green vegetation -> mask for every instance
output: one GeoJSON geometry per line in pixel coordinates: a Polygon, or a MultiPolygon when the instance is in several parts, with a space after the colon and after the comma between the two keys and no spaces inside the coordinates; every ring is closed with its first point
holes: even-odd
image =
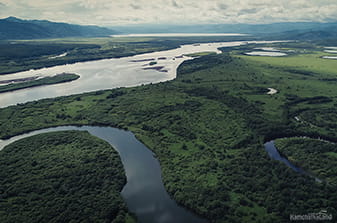
{"type": "Polygon", "coordinates": [[[0,188],[0,219],[1,223],[20,222],[124,222],[130,218],[123,200],[119,193],[122,189],[126,181],[121,161],[116,151],[106,142],[92,136],[88,132],[70,131],[47,133],[31,137],[12,143],[0,152],[0,177],[1,181],[0,188]]]}
{"type": "MultiPolygon", "coordinates": [[[[310,177],[298,174],[279,162],[271,160],[263,149],[263,142],[273,138],[299,135],[318,136],[337,141],[337,129],[330,120],[335,120],[334,112],[337,101],[334,79],[337,74],[326,70],[319,73],[299,64],[297,68],[271,64],[256,58],[241,56],[235,48],[233,52],[216,55],[206,55],[184,63],[179,67],[177,79],[169,82],[132,88],[124,88],[49,99],[9,107],[0,110],[0,136],[4,138],[34,129],[60,125],[73,124],[106,125],[129,129],[155,153],[160,160],[165,186],[176,201],[215,222],[288,222],[290,214],[301,214],[314,213],[325,209],[336,218],[337,196],[335,186],[325,182],[319,183],[310,177]],[[305,117],[316,114],[319,108],[329,112],[328,119],[321,113],[317,120],[324,119],[329,125],[317,126],[305,117]],[[272,95],[266,95],[268,86],[277,89],[279,93],[272,95]],[[299,116],[300,122],[294,118],[299,116]]],[[[334,169],[325,176],[330,179],[337,174],[334,169]]],[[[294,59],[303,56],[294,54],[294,59]]],[[[276,61],[285,58],[272,58],[276,61]]],[[[292,42],[289,48],[296,46],[292,42]]],[[[329,149],[328,154],[334,156],[329,149]]]]}
{"type": "Polygon", "coordinates": [[[131,42],[115,41],[111,38],[98,38],[96,39],[67,39],[45,40],[39,40],[7,42],[1,42],[0,45],[0,74],[12,73],[31,69],[35,69],[78,62],[102,59],[107,58],[112,58],[128,56],[160,50],[169,49],[178,46],[176,45],[171,46],[155,42],[131,42]],[[62,57],[54,57],[56,56],[65,53],[66,51],[67,55],[62,57]]]}
{"type": "Polygon", "coordinates": [[[54,76],[48,77],[44,77],[40,79],[25,81],[18,83],[14,83],[6,85],[0,86],[0,93],[19,90],[22,89],[29,88],[46,85],[51,85],[60,83],[69,82],[75,80],[76,80],[81,77],[80,76],[76,74],[66,73],[61,73],[63,74],[58,74],[54,76]]]}
{"type": "Polygon", "coordinates": [[[197,42],[205,42],[234,41],[244,37],[196,37],[176,38],[172,37],[164,38],[158,38],[154,37],[150,38],[137,38],[133,37],[131,38],[123,37],[121,38],[76,38],[54,39],[28,40],[0,41],[0,74],[4,74],[59,65],[110,58],[117,58],[135,55],[145,53],[176,48],[183,44],[191,44],[197,42]],[[54,57],[66,53],[68,55],[61,57],[54,57]]]}
{"type": "Polygon", "coordinates": [[[197,57],[209,55],[216,54],[215,52],[198,52],[200,53],[186,54],[186,56],[193,57],[197,57]]]}
{"type": "Polygon", "coordinates": [[[251,60],[257,62],[262,62],[272,66],[278,66],[284,69],[306,71],[308,72],[308,75],[316,73],[317,74],[329,74],[335,76],[337,68],[337,62],[326,59],[320,58],[328,54],[325,53],[316,52],[312,54],[301,54],[292,56],[280,57],[279,58],[273,57],[241,56],[246,59],[251,60]]]}
{"type": "Polygon", "coordinates": [[[253,51],[259,45],[249,45],[234,47],[234,51],[232,51],[232,55],[234,54],[239,56],[247,60],[254,62],[264,63],[266,66],[270,66],[277,67],[282,70],[305,75],[312,75],[316,74],[323,75],[321,74],[336,76],[336,72],[337,66],[336,62],[326,59],[320,57],[329,55],[329,53],[324,52],[324,47],[305,42],[286,42],[284,43],[278,43],[268,44],[268,47],[272,47],[280,50],[280,51],[288,54],[288,56],[277,57],[267,56],[248,56],[243,54],[246,52],[253,51]]]}
{"type": "Polygon", "coordinates": [[[315,139],[297,138],[286,138],[276,140],[276,146],[280,152],[286,156],[290,161],[302,167],[306,171],[311,173],[318,178],[336,186],[337,184],[337,175],[336,177],[337,169],[336,165],[337,159],[337,148],[336,144],[330,143],[315,139]]]}

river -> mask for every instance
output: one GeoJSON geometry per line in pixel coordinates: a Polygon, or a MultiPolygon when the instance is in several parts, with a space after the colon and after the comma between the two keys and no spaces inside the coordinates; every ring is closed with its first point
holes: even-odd
{"type": "Polygon", "coordinates": [[[274,141],[270,141],[266,143],[265,144],[265,149],[270,157],[271,158],[275,160],[283,162],[285,164],[296,172],[298,172],[302,174],[305,174],[305,171],[298,167],[294,165],[286,158],[280,155],[278,150],[277,149],[274,141]]]}
{"type": "MultiPolygon", "coordinates": [[[[322,181],[322,180],[305,171],[301,168],[293,164],[285,157],[281,156],[278,150],[275,145],[275,142],[273,141],[269,141],[264,144],[266,150],[270,158],[271,158],[274,160],[276,160],[282,162],[292,169],[293,170],[298,173],[312,177],[318,182],[321,183],[322,181]]],[[[310,137],[305,137],[308,138],[310,137]]]]}
{"type": "Polygon", "coordinates": [[[13,137],[7,140],[0,140],[0,150],[9,144],[20,139],[43,133],[59,131],[74,130],[87,131],[91,134],[108,142],[112,147],[118,151],[126,174],[127,182],[121,193],[125,201],[130,212],[136,214],[139,223],[184,223],[188,222],[199,223],[205,223],[207,221],[196,216],[192,213],[176,204],[176,202],[170,198],[166,191],[162,181],[160,165],[154,155],[147,147],[137,140],[135,136],[131,132],[109,127],[82,126],[82,127],[71,126],[58,127],[39,130],[13,137]]]}
{"type": "MultiPolygon", "coordinates": [[[[185,56],[186,54],[209,51],[220,53],[218,47],[229,47],[242,45],[250,43],[268,43],[268,41],[253,41],[247,42],[243,41],[241,42],[228,42],[184,45],[176,49],[151,53],[116,59],[109,59],[71,64],[64,65],[22,72],[0,76],[0,81],[4,80],[20,78],[25,78],[37,75],[42,76],[48,76],[66,72],[79,74],[82,77],[76,81],[55,85],[44,86],[5,93],[1,94],[0,107],[5,107],[19,103],[23,103],[44,98],[50,98],[106,89],[136,86],[144,84],[155,83],[171,80],[175,78],[177,68],[182,62],[192,58],[185,56]],[[156,66],[162,66],[162,70],[150,69],[142,69],[150,66],[148,61],[157,61],[156,66]]],[[[0,149],[12,142],[29,136],[47,132],[69,130],[84,130],[110,143],[119,153],[126,172],[127,183],[123,189],[122,194],[130,211],[136,214],[139,222],[148,223],[183,223],[187,222],[200,223],[207,221],[196,216],[192,213],[176,204],[167,193],[162,182],[160,166],[158,160],[154,158],[153,153],[135,138],[133,133],[109,127],[96,127],[86,126],[82,127],[68,126],[40,130],[17,136],[7,140],[0,140],[0,149]]]]}
{"type": "Polygon", "coordinates": [[[175,49],[144,54],[137,55],[130,57],[107,59],[63,65],[21,72],[5,75],[0,75],[0,81],[21,78],[26,78],[38,75],[41,76],[49,76],[65,72],[78,74],[81,77],[75,81],[60,84],[44,86],[4,93],[1,93],[0,108],[45,98],[51,98],[93,91],[123,87],[129,87],[172,80],[176,77],[176,71],[178,67],[182,62],[191,58],[183,55],[200,52],[212,52],[221,53],[217,48],[224,47],[230,47],[242,45],[250,43],[269,43],[278,41],[240,41],[236,42],[229,42],[209,43],[185,45],[175,49]],[[163,67],[161,70],[147,69],[153,67],[163,67]],[[150,67],[150,60],[158,63],[150,67]]]}

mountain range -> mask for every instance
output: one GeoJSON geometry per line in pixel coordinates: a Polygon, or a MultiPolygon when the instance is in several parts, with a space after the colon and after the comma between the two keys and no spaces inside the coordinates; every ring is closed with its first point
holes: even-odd
{"type": "Polygon", "coordinates": [[[113,27],[114,29],[124,33],[177,33],[235,33],[258,34],[284,32],[296,30],[299,31],[318,30],[325,29],[337,26],[337,23],[328,23],[306,22],[284,22],[282,23],[258,24],[209,24],[187,25],[158,24],[136,25],[121,26],[117,26],[113,27]]]}
{"type": "Polygon", "coordinates": [[[77,37],[99,37],[108,36],[117,33],[109,28],[104,28],[96,26],[84,26],[64,23],[60,23],[52,22],[45,20],[24,20],[14,17],[9,17],[4,19],[0,19],[0,39],[29,39],[52,38],[77,37]]]}
{"type": "Polygon", "coordinates": [[[191,25],[154,24],[146,24],[123,26],[116,26],[108,28],[96,26],[84,26],[65,23],[58,23],[45,20],[24,20],[14,17],[9,17],[5,19],[0,19],[0,39],[31,39],[54,38],[77,37],[104,37],[116,34],[129,34],[152,33],[241,33],[250,34],[254,36],[259,36],[263,38],[311,40],[332,39],[337,39],[337,22],[326,23],[308,22],[290,22],[266,24],[213,24],[191,25]]]}
{"type": "Polygon", "coordinates": [[[282,23],[260,24],[214,24],[192,25],[173,25],[169,24],[165,25],[161,24],[151,25],[139,25],[119,26],[115,26],[114,29],[120,32],[137,34],[144,33],[243,33],[257,36],[280,39],[304,39],[309,40],[337,38],[337,22],[326,23],[310,22],[284,22],[282,23]]]}

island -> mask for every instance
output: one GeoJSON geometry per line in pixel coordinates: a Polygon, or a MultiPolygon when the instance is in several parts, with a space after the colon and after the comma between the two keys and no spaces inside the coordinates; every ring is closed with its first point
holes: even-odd
{"type": "Polygon", "coordinates": [[[76,80],[81,77],[79,75],[71,73],[60,73],[62,74],[57,74],[53,76],[50,76],[39,78],[28,79],[24,81],[21,81],[17,82],[13,81],[14,83],[9,84],[1,86],[0,87],[0,93],[2,93],[19,90],[29,88],[47,85],[51,85],[56,84],[68,82],[76,80]]]}

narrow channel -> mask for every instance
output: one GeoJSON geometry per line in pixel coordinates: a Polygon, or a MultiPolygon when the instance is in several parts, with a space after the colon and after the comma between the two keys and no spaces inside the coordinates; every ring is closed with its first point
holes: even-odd
{"type": "Polygon", "coordinates": [[[264,144],[265,148],[270,158],[271,158],[274,160],[281,161],[296,172],[315,178],[316,182],[322,183],[321,182],[323,181],[318,178],[310,174],[299,167],[298,167],[293,164],[286,158],[280,155],[280,154],[275,145],[275,142],[273,141],[269,141],[264,144]]]}
{"type": "Polygon", "coordinates": [[[62,127],[48,128],[13,137],[7,140],[0,140],[0,150],[10,143],[27,137],[43,133],[59,131],[74,130],[87,131],[91,134],[99,138],[108,142],[112,147],[118,151],[126,173],[127,183],[124,187],[121,193],[128,207],[129,211],[136,215],[139,223],[185,223],[189,222],[198,223],[205,223],[208,221],[195,215],[186,209],[178,205],[168,194],[162,182],[160,164],[153,154],[146,146],[136,139],[133,133],[115,128],[107,127],[81,126],[83,127],[69,126],[60,126],[62,127]]]}

